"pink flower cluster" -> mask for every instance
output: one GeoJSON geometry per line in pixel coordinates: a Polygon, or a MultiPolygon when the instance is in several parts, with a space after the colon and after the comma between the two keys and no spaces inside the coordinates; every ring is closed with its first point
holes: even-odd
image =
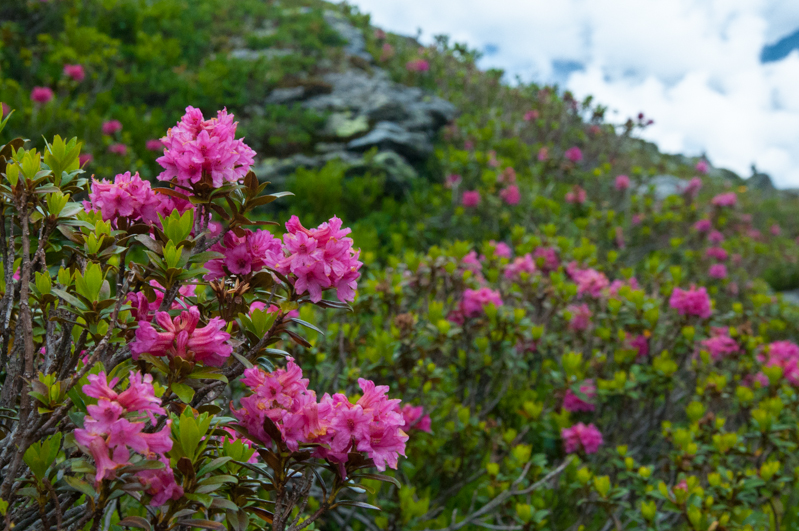
{"type": "Polygon", "coordinates": [[[353,239],[346,237],[352,230],[348,228],[342,229],[342,221],[335,216],[315,229],[305,229],[296,216],[292,216],[286,224],[287,233],[283,236],[284,257],[276,264],[276,270],[285,275],[293,274],[295,278],[294,286],[298,294],[309,293],[311,301],[320,302],[323,289],[335,288],[339,301],[353,301],[362,263],[358,259],[361,252],[353,249],[353,239]]]}
{"type": "Polygon", "coordinates": [[[795,386],[799,385],[799,346],[789,341],[778,341],[770,343],[765,353],[759,356],[759,360],[764,363],[764,367],[780,366],[783,370],[783,377],[795,386]]]}
{"type": "Polygon", "coordinates": [[[105,221],[114,220],[120,217],[125,217],[132,221],[140,221],[146,223],[160,223],[158,215],[168,216],[176,208],[180,214],[194,207],[189,201],[160,194],[153,191],[149,182],[142,179],[138,173],[132,175],[128,172],[116,176],[113,183],[103,179],[102,181],[92,180],[89,201],[84,201],[84,207],[86,211],[99,211],[105,221]]]}
{"type": "Polygon", "coordinates": [[[591,325],[591,318],[593,315],[587,304],[581,304],[579,305],[570,305],[566,308],[571,315],[568,326],[571,331],[584,331],[591,325]]]}
{"type": "Polygon", "coordinates": [[[426,72],[430,70],[430,65],[428,61],[423,59],[417,59],[406,62],[406,69],[410,72],[426,72]]]}
{"type": "Polygon", "coordinates": [[[521,201],[521,196],[517,185],[511,185],[506,188],[500,191],[499,194],[502,200],[509,205],[516,205],[521,201]]]}
{"type": "MultiPolygon", "coordinates": [[[[572,412],[591,412],[595,410],[595,405],[592,403],[582,399],[570,389],[567,389],[563,401],[563,409],[572,412]]],[[[588,400],[595,398],[596,394],[596,388],[592,379],[587,379],[579,387],[580,392],[585,395],[588,400]]]]}
{"type": "Polygon", "coordinates": [[[600,296],[603,290],[609,286],[609,281],[604,274],[591,268],[585,269],[579,269],[576,262],[571,262],[566,268],[568,273],[572,279],[577,285],[578,289],[578,295],[582,295],[586,294],[592,297],[596,298],[600,296]]]}
{"type": "Polygon", "coordinates": [[[481,197],[479,191],[464,191],[462,198],[462,205],[465,207],[475,207],[479,205],[481,201],[481,197]]]}
{"type": "Polygon", "coordinates": [[[694,224],[694,228],[699,232],[705,232],[709,231],[712,227],[712,223],[710,219],[705,218],[698,221],[694,224]]]}
{"type": "Polygon", "coordinates": [[[583,156],[582,152],[579,147],[574,146],[566,150],[564,153],[565,158],[572,162],[578,162],[582,160],[583,156]]]}
{"type": "Polygon", "coordinates": [[[462,322],[462,318],[473,318],[482,315],[485,307],[491,304],[498,307],[503,305],[500,292],[484,287],[476,290],[468,289],[464,290],[463,298],[459,305],[458,316],[453,316],[455,322],[462,322]]]}
{"type": "Polygon", "coordinates": [[[154,321],[164,332],[159,332],[150,322],[141,320],[135,334],[135,338],[130,347],[134,360],[138,359],[139,355],[148,353],[154,356],[180,357],[186,359],[192,359],[205,365],[220,367],[231,354],[232,348],[228,341],[231,335],[224,331],[227,322],[218,317],[212,318],[206,326],[198,328],[200,314],[196,305],[172,319],[167,312],[156,312],[154,321]]]}
{"type": "Polygon", "coordinates": [[[118,120],[112,120],[102,123],[102,131],[103,135],[112,135],[122,130],[123,126],[118,120]]]}
{"type": "Polygon", "coordinates": [[[587,454],[591,454],[596,453],[599,448],[603,443],[603,438],[601,432],[592,424],[586,425],[582,423],[578,423],[570,428],[565,428],[561,430],[561,434],[564,441],[564,449],[566,453],[574,453],[582,449],[587,454]]]}
{"type": "Polygon", "coordinates": [[[585,189],[578,185],[574,185],[571,191],[567,192],[565,196],[565,202],[572,204],[582,204],[586,201],[587,197],[587,193],[585,189]]]}
{"type": "Polygon", "coordinates": [[[32,89],[30,97],[33,102],[38,104],[43,105],[51,101],[54,97],[54,92],[48,87],[43,87],[37,86],[32,89]]]}
{"type": "Polygon", "coordinates": [[[219,111],[216,118],[205,120],[200,110],[189,106],[181,120],[176,126],[168,130],[166,137],[161,139],[165,147],[164,155],[156,160],[165,170],[158,176],[159,180],[168,181],[175,178],[183,185],[195,184],[206,176],[214,188],[218,188],[227,182],[236,182],[246,175],[254,162],[255,152],[240,139],[235,139],[237,123],[233,121],[234,117],[225,110],[219,111]]]}
{"type": "Polygon", "coordinates": [[[711,338],[701,341],[700,344],[703,349],[707,350],[713,360],[717,360],[739,352],[740,349],[736,341],[728,336],[728,329],[714,329],[714,333],[711,338]]]}
{"type": "Polygon", "coordinates": [[[429,415],[425,415],[423,406],[413,406],[410,404],[406,404],[402,407],[401,411],[404,421],[402,428],[406,433],[413,429],[423,431],[427,433],[431,433],[431,419],[429,415]]]}
{"type": "Polygon", "coordinates": [[[727,277],[728,273],[727,268],[724,264],[717,263],[712,265],[711,265],[708,271],[708,275],[712,278],[719,279],[723,279],[727,277]]]}
{"type": "Polygon", "coordinates": [[[524,256],[518,257],[510,264],[505,268],[504,275],[507,279],[516,281],[521,279],[521,274],[524,273],[530,275],[534,274],[537,270],[536,264],[531,254],[525,254],[524,256]]]}
{"type": "Polygon", "coordinates": [[[616,190],[621,191],[627,190],[630,186],[630,178],[626,175],[620,175],[616,177],[615,186],[616,190]]]}
{"type": "Polygon", "coordinates": [[[79,64],[71,65],[73,64],[65,64],[63,68],[63,74],[77,82],[83,81],[85,77],[85,72],[83,66],[79,64]]]}
{"type": "Polygon", "coordinates": [[[302,370],[290,358],[286,368],[267,373],[258,367],[245,370],[242,381],[253,393],[241,399],[241,408],[232,412],[254,439],[269,444],[271,439],[264,429],[264,421],[269,418],[280,431],[282,438],[289,450],[297,451],[302,444],[318,444],[315,456],[339,463],[347,462],[349,451],[363,452],[374,461],[376,467],[382,471],[388,466],[396,469],[399,455],[403,456],[408,435],[402,429],[406,422],[398,399],[387,399],[388,386],[377,386],[371,381],[358,379],[363,394],[353,405],[344,394],[325,395],[318,401],[314,391],[308,389],[308,380],[302,378],[302,370]]]}
{"type": "Polygon", "coordinates": [[[536,262],[537,267],[544,273],[555,271],[559,268],[560,262],[556,250],[552,247],[539,247],[534,250],[532,255],[536,262]]]}
{"type": "Polygon", "coordinates": [[[145,433],[146,421],[142,415],[146,415],[152,425],[156,424],[154,415],[164,415],[165,411],[160,406],[160,399],[155,396],[152,375],[130,372],[128,389],[118,393],[112,389],[118,382],[117,377],[108,382],[105,372],[88,376],[89,384],[83,386],[82,390],[87,396],[97,399],[97,404],[87,406],[88,413],[84,419],[84,428],[75,429],[75,441],[94,458],[96,466],[96,482],[115,478],[117,469],[130,465],[131,449],[148,459],[159,459],[167,466],[163,469],[138,472],[137,476],[148,494],[152,496],[151,505],[158,506],[170,499],[179,499],[183,494],[182,488],[175,483],[173,472],[165,455],[172,447],[170,420],[163,430],[153,433],[145,433]]]}
{"type": "Polygon", "coordinates": [[[706,288],[702,287],[697,289],[694,285],[688,290],[683,290],[679,287],[675,287],[670,298],[669,303],[670,307],[678,311],[679,315],[690,316],[696,316],[704,319],[710,317],[712,313],[712,308],[710,298],[707,293],[706,288]]]}
{"type": "Polygon", "coordinates": [[[736,205],[737,201],[737,196],[735,192],[726,192],[728,193],[723,193],[716,196],[711,200],[711,204],[715,206],[722,207],[731,207],[736,205]]]}
{"type": "Polygon", "coordinates": [[[207,262],[204,267],[209,271],[203,278],[208,281],[222,278],[228,275],[246,275],[260,271],[267,267],[275,269],[277,263],[283,256],[281,241],[273,236],[269,231],[263,230],[250,231],[246,230],[242,236],[238,236],[232,231],[227,232],[221,241],[211,246],[211,251],[224,254],[224,258],[214,259],[207,262]]]}
{"type": "Polygon", "coordinates": [[[720,247],[711,247],[705,250],[705,257],[712,258],[718,261],[724,261],[728,259],[728,254],[726,250],[720,247]]]}

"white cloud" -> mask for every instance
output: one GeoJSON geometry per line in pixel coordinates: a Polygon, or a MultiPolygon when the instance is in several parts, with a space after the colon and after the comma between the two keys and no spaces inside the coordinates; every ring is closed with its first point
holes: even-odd
{"type": "Polygon", "coordinates": [[[658,143],[662,150],[696,155],[706,151],[712,162],[748,177],[751,163],[771,174],[778,185],[799,187],[799,52],[777,63],[759,64],[762,47],[799,28],[799,2],[792,0],[506,0],[355,0],[355,4],[371,15],[374,24],[398,32],[412,35],[421,27],[424,41],[441,32],[479,49],[491,43],[500,49],[480,63],[485,67],[498,67],[527,80],[554,80],[553,60],[582,62],[586,69],[571,73],[564,85],[580,96],[593,94],[597,100],[619,111],[621,120],[642,111],[656,122],[643,136],[658,143]]]}

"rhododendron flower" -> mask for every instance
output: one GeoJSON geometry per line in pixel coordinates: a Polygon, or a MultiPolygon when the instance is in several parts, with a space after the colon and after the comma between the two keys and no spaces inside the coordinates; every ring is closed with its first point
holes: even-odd
{"type": "Polygon", "coordinates": [[[799,346],[789,341],[777,341],[769,344],[765,353],[758,356],[759,361],[763,362],[765,367],[780,366],[783,370],[783,377],[795,386],[799,385],[799,346]]]}
{"type": "Polygon", "coordinates": [[[537,268],[544,272],[547,273],[557,270],[560,265],[560,262],[557,255],[557,251],[551,247],[539,247],[534,250],[532,255],[536,262],[537,268]]]}
{"type": "Polygon", "coordinates": [[[705,250],[705,257],[712,258],[719,261],[724,261],[728,258],[728,254],[726,250],[720,247],[711,247],[705,250]]]}
{"type": "Polygon", "coordinates": [[[715,231],[710,232],[708,236],[708,240],[712,243],[715,244],[719,244],[723,242],[725,238],[721,232],[717,231],[713,230],[715,231]]]}
{"type": "Polygon", "coordinates": [[[54,92],[48,87],[43,87],[37,86],[32,89],[30,97],[32,101],[38,104],[43,105],[51,101],[54,97],[54,92]]]}
{"type": "Polygon", "coordinates": [[[711,278],[722,279],[726,278],[728,273],[725,265],[718,263],[710,266],[708,273],[711,278]]]}
{"type": "Polygon", "coordinates": [[[587,193],[583,188],[578,185],[574,185],[571,191],[567,192],[565,199],[566,202],[572,204],[582,204],[586,201],[587,197],[587,193]]]}
{"type": "Polygon", "coordinates": [[[582,448],[586,454],[592,454],[596,452],[603,443],[602,433],[592,424],[586,425],[582,423],[578,423],[570,428],[561,429],[561,434],[564,441],[564,449],[566,453],[574,453],[578,451],[582,448]]]}
{"type": "Polygon", "coordinates": [[[195,360],[206,365],[220,367],[231,354],[232,348],[228,342],[231,335],[223,331],[226,325],[225,321],[218,317],[212,318],[205,327],[198,328],[200,314],[197,306],[191,306],[188,311],[184,311],[173,320],[167,312],[157,312],[154,321],[164,332],[160,332],[148,321],[139,321],[139,327],[136,331],[135,339],[129,347],[135,361],[139,355],[146,353],[156,356],[178,357],[195,360]]]}
{"type": "Polygon", "coordinates": [[[81,168],[93,160],[93,155],[86,153],[84,154],[79,155],[79,164],[81,168]]]}
{"type": "Polygon", "coordinates": [[[112,120],[102,123],[102,133],[105,135],[111,135],[122,130],[122,124],[117,120],[112,120]]]}
{"type": "Polygon", "coordinates": [[[496,242],[492,239],[489,243],[494,249],[494,256],[501,258],[506,258],[510,259],[512,255],[511,249],[506,243],[502,242],[496,242]]]}
{"type": "MultiPolygon", "coordinates": [[[[154,302],[149,302],[146,295],[142,292],[129,292],[126,301],[131,307],[131,314],[135,321],[151,321],[155,312],[159,309],[164,297],[164,289],[156,280],[152,280],[148,283],[154,288],[155,298],[154,302]]],[[[180,287],[178,291],[178,296],[172,304],[171,309],[178,309],[185,308],[189,306],[183,298],[195,296],[196,285],[186,284],[180,287]]]]}
{"type": "Polygon", "coordinates": [[[621,191],[627,190],[630,185],[630,178],[626,175],[620,175],[616,177],[615,186],[616,190],[621,191]]]}
{"type": "Polygon", "coordinates": [[[482,315],[484,308],[490,304],[498,307],[503,305],[500,293],[485,287],[476,290],[468,289],[464,290],[463,298],[460,304],[460,309],[464,316],[468,318],[472,318],[482,315]]]}
{"type": "Polygon", "coordinates": [[[516,173],[513,167],[506,167],[504,171],[498,175],[497,180],[498,182],[506,184],[512,184],[516,182],[516,173]]]}
{"type": "Polygon", "coordinates": [[[541,162],[545,161],[549,158],[548,149],[547,147],[541,147],[538,152],[537,157],[538,161],[542,161],[541,162]]]}
{"type": "Polygon", "coordinates": [[[649,352],[649,342],[647,336],[642,334],[630,338],[629,334],[627,337],[628,342],[631,348],[635,349],[637,351],[636,358],[638,359],[643,358],[647,356],[649,352]]]}
{"type": "Polygon", "coordinates": [[[411,430],[414,429],[430,433],[431,431],[431,419],[429,415],[425,415],[423,406],[413,406],[410,404],[405,404],[401,410],[404,421],[402,428],[406,433],[411,430]]]}
{"type": "Polygon", "coordinates": [[[634,214],[631,219],[632,224],[634,225],[638,225],[643,221],[644,217],[642,214],[634,214]]]}
{"type": "Polygon", "coordinates": [[[150,151],[163,151],[164,145],[160,139],[150,139],[145,143],[145,148],[150,151]]]}
{"type": "Polygon", "coordinates": [[[700,343],[703,349],[707,350],[713,360],[717,360],[732,354],[738,353],[740,349],[736,341],[727,335],[726,332],[717,334],[710,338],[702,341],[700,343]]]}
{"type": "Polygon", "coordinates": [[[430,70],[430,65],[428,61],[423,59],[417,59],[406,62],[406,69],[410,72],[426,72],[430,70]]]}
{"type": "Polygon", "coordinates": [[[524,256],[518,257],[510,264],[505,268],[504,275],[507,278],[513,280],[518,280],[521,278],[521,274],[524,273],[531,275],[537,271],[537,268],[535,262],[531,254],[525,254],[524,256]]]}
{"type": "Polygon", "coordinates": [[[695,167],[695,168],[699,173],[703,174],[707,174],[709,170],[709,165],[707,161],[703,159],[700,159],[697,163],[695,167]]]}
{"type": "Polygon", "coordinates": [[[361,251],[352,248],[353,240],[346,236],[352,229],[342,229],[342,221],[335,216],[315,229],[307,229],[302,226],[296,216],[292,216],[286,224],[287,233],[283,237],[283,245],[285,257],[278,262],[275,269],[285,275],[294,274],[294,287],[299,295],[308,292],[312,302],[319,302],[322,297],[322,290],[333,287],[340,301],[353,301],[360,276],[359,270],[363,263],[358,260],[361,251]]]}
{"type": "Polygon", "coordinates": [[[388,466],[396,469],[398,456],[404,454],[407,435],[401,428],[405,423],[399,400],[387,398],[388,386],[377,386],[371,381],[359,379],[363,396],[353,405],[345,395],[324,396],[318,402],[314,391],[307,389],[308,379],[303,379],[301,370],[290,357],[286,368],[267,373],[259,368],[246,369],[242,381],[253,393],[241,399],[241,409],[232,409],[234,415],[253,436],[268,444],[271,439],[262,427],[267,417],[277,426],[286,445],[292,451],[297,451],[301,444],[313,443],[323,445],[317,449],[317,456],[330,459],[336,462],[346,462],[349,451],[361,451],[374,461],[376,467],[382,471],[388,466]]]}
{"type": "Polygon", "coordinates": [[[737,196],[735,192],[726,192],[728,193],[723,193],[716,196],[711,200],[711,204],[715,206],[722,207],[728,207],[735,206],[737,202],[737,196]]]}
{"type": "Polygon", "coordinates": [[[253,231],[245,230],[243,236],[238,236],[232,231],[226,233],[222,241],[215,244],[210,250],[226,255],[225,257],[211,260],[204,265],[209,272],[203,278],[207,280],[213,280],[230,275],[246,275],[260,271],[266,268],[276,268],[278,261],[283,258],[282,243],[268,231],[262,230],[253,231]]]}
{"type": "Polygon", "coordinates": [[[151,496],[150,505],[156,507],[161,506],[169,500],[177,500],[184,496],[184,491],[182,487],[176,483],[173,471],[169,465],[169,460],[165,458],[160,460],[165,464],[165,468],[161,469],[146,470],[140,471],[135,475],[144,488],[144,492],[151,496]]]}
{"type": "Polygon", "coordinates": [[[574,146],[566,150],[564,154],[565,158],[572,162],[578,162],[582,160],[583,156],[582,152],[579,147],[574,146]]]}
{"type": "Polygon", "coordinates": [[[770,228],[770,233],[775,236],[776,236],[780,235],[781,231],[780,225],[776,224],[772,224],[770,228]]]}
{"type": "Polygon", "coordinates": [[[521,196],[518,187],[515,185],[511,185],[506,188],[500,191],[499,196],[509,205],[516,205],[520,202],[521,196]]]}
{"type": "Polygon", "coordinates": [[[475,207],[479,205],[481,201],[481,197],[479,191],[464,191],[462,198],[462,205],[465,207],[475,207]]]}
{"type": "Polygon", "coordinates": [[[176,126],[168,130],[166,137],[160,139],[165,146],[164,155],[156,160],[165,170],[158,176],[159,180],[168,181],[175,178],[183,185],[195,184],[205,178],[212,187],[218,188],[227,182],[236,182],[243,178],[249,171],[254,161],[255,152],[240,139],[235,139],[237,123],[233,121],[234,117],[224,109],[218,112],[216,118],[205,120],[200,110],[189,106],[181,120],[176,126]]]}
{"type": "Polygon", "coordinates": [[[478,273],[482,270],[482,262],[478,258],[476,252],[472,250],[468,253],[464,257],[461,261],[461,266],[465,269],[478,273]]]}
{"type": "Polygon", "coordinates": [[[525,113],[523,119],[526,121],[530,121],[537,120],[539,117],[539,112],[536,110],[530,110],[525,113]]]}
{"type": "Polygon", "coordinates": [[[683,290],[679,287],[675,287],[670,298],[669,303],[670,307],[678,311],[679,315],[692,316],[696,316],[704,319],[709,317],[712,313],[711,302],[705,287],[697,288],[693,286],[688,290],[683,290]]]}
{"type": "Polygon", "coordinates": [[[710,219],[701,219],[694,224],[694,229],[700,232],[705,232],[709,231],[712,227],[712,223],[710,219]]]}
{"type": "MultiPolygon", "coordinates": [[[[595,410],[595,405],[582,399],[570,389],[567,389],[563,401],[563,409],[572,412],[590,412],[595,410]]],[[[595,398],[596,394],[596,388],[592,379],[587,379],[579,387],[580,392],[585,395],[588,400],[595,398]]]]}
{"type": "Polygon", "coordinates": [[[690,180],[688,184],[683,188],[682,193],[690,198],[695,198],[697,195],[703,184],[701,178],[695,177],[690,180]]]}
{"type": "Polygon", "coordinates": [[[608,287],[608,294],[613,297],[617,296],[620,289],[626,286],[633,290],[637,290],[640,289],[639,285],[635,277],[632,277],[626,281],[617,279],[612,282],[608,287]]]}
{"type": "Polygon", "coordinates": [[[384,62],[394,56],[394,47],[389,43],[383,43],[381,50],[380,62],[384,62]]]}
{"type": "Polygon", "coordinates": [[[127,145],[119,143],[113,143],[108,148],[108,152],[114,154],[118,155],[123,156],[127,154],[127,145]]]}
{"type": "MultiPolygon", "coordinates": [[[[276,304],[272,304],[267,308],[265,303],[259,301],[255,301],[250,304],[249,314],[252,315],[254,311],[266,311],[266,313],[277,313],[282,311],[276,304]]],[[[299,317],[299,310],[292,310],[285,314],[288,317],[299,317]]]]}
{"type": "Polygon", "coordinates": [[[63,68],[63,74],[77,82],[83,81],[85,77],[85,72],[83,66],[79,64],[72,65],[70,64],[65,64],[63,68]]]}
{"type": "Polygon", "coordinates": [[[571,315],[568,325],[569,329],[576,332],[585,330],[589,327],[591,322],[590,320],[593,315],[587,304],[582,304],[580,305],[568,305],[567,310],[571,315]]]}
{"type": "Polygon", "coordinates": [[[119,382],[116,378],[109,382],[105,373],[101,371],[98,375],[88,375],[89,384],[83,386],[83,390],[86,395],[98,399],[97,404],[87,406],[88,413],[84,419],[84,428],[75,429],[74,433],[76,442],[94,458],[96,466],[95,481],[114,478],[118,468],[129,464],[130,449],[148,457],[152,454],[161,458],[172,448],[170,420],[164,429],[155,433],[142,432],[146,425],[136,413],[143,412],[149,416],[151,423],[155,425],[154,414],[164,415],[165,411],[160,406],[160,399],[155,396],[152,384],[152,376],[131,372],[129,378],[130,386],[119,394],[112,388],[119,382]]]}
{"type": "Polygon", "coordinates": [[[173,208],[183,211],[193,207],[189,201],[171,198],[157,194],[152,190],[149,182],[141,179],[138,173],[132,175],[128,172],[115,176],[114,182],[92,180],[89,201],[83,203],[86,211],[99,211],[105,221],[115,220],[119,217],[125,217],[133,221],[141,221],[145,223],[152,223],[159,222],[158,213],[166,216],[170,214],[173,208]]]}
{"type": "Polygon", "coordinates": [[[578,287],[578,295],[582,295],[587,294],[595,298],[599,297],[603,289],[609,286],[609,281],[604,274],[593,269],[578,269],[576,262],[572,262],[567,266],[567,271],[578,287]]]}

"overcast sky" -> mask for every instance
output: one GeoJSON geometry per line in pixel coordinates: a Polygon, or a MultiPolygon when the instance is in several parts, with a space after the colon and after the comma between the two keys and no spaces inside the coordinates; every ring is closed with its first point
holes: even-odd
{"type": "Polygon", "coordinates": [[[696,155],[706,152],[714,166],[727,167],[748,178],[751,164],[770,174],[778,186],[799,187],[799,51],[780,61],[760,64],[762,46],[771,44],[799,28],[799,0],[349,0],[371,16],[373,24],[398,33],[415,35],[420,28],[424,43],[441,32],[488,53],[480,66],[504,68],[511,76],[519,75],[525,80],[556,81],[581,96],[593,94],[598,101],[617,111],[619,122],[642,111],[656,122],[642,136],[657,143],[663,151],[696,155]]]}

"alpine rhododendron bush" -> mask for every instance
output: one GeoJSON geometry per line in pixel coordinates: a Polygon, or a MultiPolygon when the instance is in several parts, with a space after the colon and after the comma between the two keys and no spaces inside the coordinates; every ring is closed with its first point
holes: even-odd
{"type": "Polygon", "coordinates": [[[431,46],[374,28],[356,8],[313,0],[286,2],[201,0],[13,1],[0,5],[0,91],[4,130],[0,132],[0,330],[0,514],[7,529],[419,530],[799,530],[799,307],[777,291],[799,287],[797,195],[759,188],[703,158],[664,154],[635,136],[652,122],[644,114],[616,124],[602,105],[538,83],[506,85],[499,72],[478,70],[475,52],[439,36],[431,46]],[[263,103],[274,88],[329,91],[320,78],[328,72],[368,72],[380,67],[395,81],[447,99],[460,111],[431,142],[429,159],[415,162],[413,178],[399,186],[368,163],[380,153],[366,153],[360,168],[341,160],[292,172],[277,188],[254,172],[265,159],[329,149],[324,115],[298,104],[263,103]],[[373,62],[347,55],[345,34],[327,24],[331,12],[361,35],[373,62]]]}

